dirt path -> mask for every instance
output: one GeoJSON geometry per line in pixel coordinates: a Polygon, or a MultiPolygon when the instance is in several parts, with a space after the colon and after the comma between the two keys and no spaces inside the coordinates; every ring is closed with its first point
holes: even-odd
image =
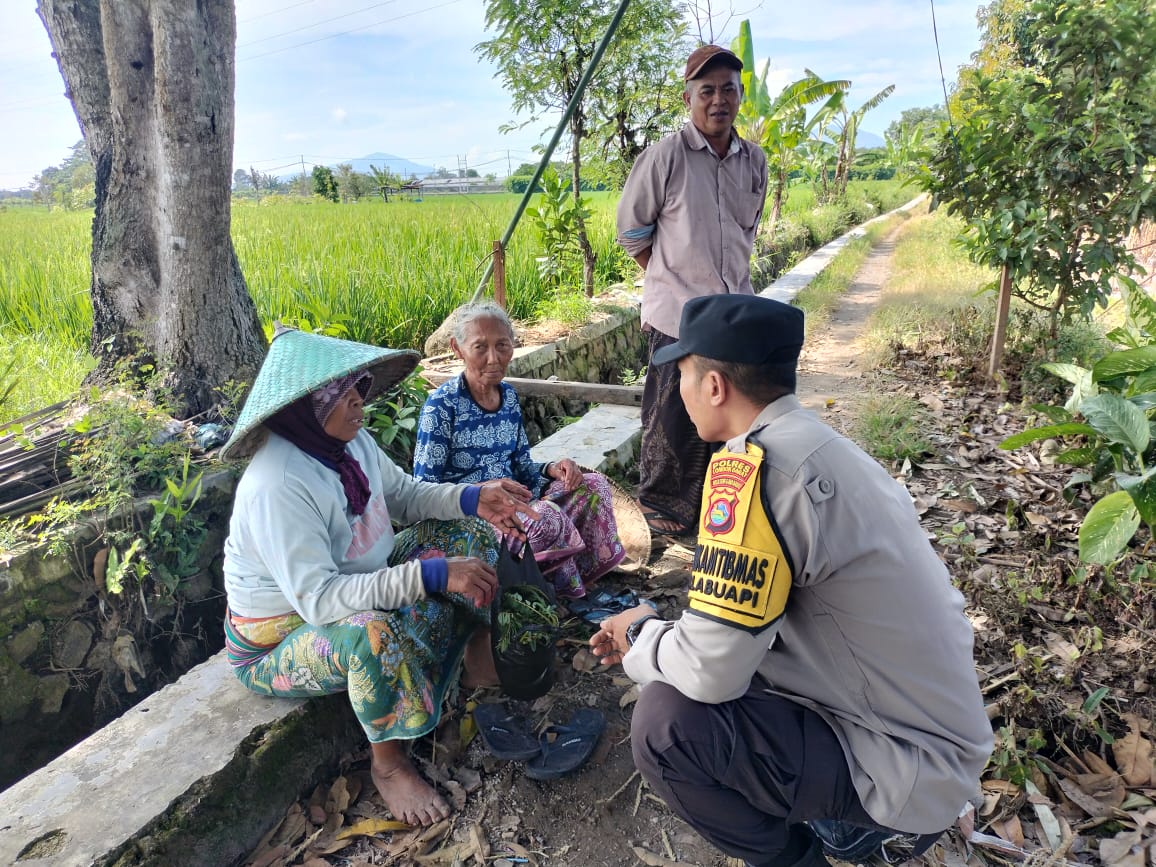
{"type": "Polygon", "coordinates": [[[890,260],[895,248],[894,233],[881,242],[870,252],[838,306],[818,333],[810,336],[800,359],[797,392],[804,406],[816,412],[828,423],[841,429],[846,424],[852,398],[863,391],[864,373],[860,367],[860,339],[866,322],[879,300],[883,286],[890,272],[890,260]]]}

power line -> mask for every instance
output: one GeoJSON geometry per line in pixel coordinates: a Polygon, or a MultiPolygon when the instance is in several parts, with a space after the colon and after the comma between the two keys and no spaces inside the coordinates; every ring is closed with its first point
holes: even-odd
{"type": "Polygon", "coordinates": [[[313,29],[329,23],[360,14],[369,10],[394,3],[397,0],[383,0],[383,1],[351,12],[323,20],[288,31],[248,42],[237,46],[238,49],[265,42],[303,31],[313,29]]]}
{"type": "Polygon", "coordinates": [[[275,54],[358,32],[364,30],[442,8],[462,1],[460,0],[449,0],[445,2],[386,19],[338,33],[326,35],[319,38],[273,50],[265,53],[237,59],[237,62],[259,59],[275,54]]]}
{"type": "Polygon", "coordinates": [[[288,11],[295,8],[314,2],[316,0],[302,0],[296,3],[243,19],[238,20],[238,24],[251,22],[275,14],[288,11]]]}

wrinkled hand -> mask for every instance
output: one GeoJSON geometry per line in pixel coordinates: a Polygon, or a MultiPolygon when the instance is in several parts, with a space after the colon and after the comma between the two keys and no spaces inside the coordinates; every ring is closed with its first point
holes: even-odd
{"type": "Polygon", "coordinates": [[[574,491],[583,482],[583,474],[581,469],[575,461],[569,458],[565,458],[552,464],[549,471],[551,478],[561,482],[567,491],[574,491]]]}
{"type": "Polygon", "coordinates": [[[626,638],[626,629],[635,622],[645,617],[652,617],[657,613],[651,605],[642,604],[602,621],[597,632],[590,638],[589,642],[593,654],[600,658],[601,665],[610,665],[620,662],[630,648],[626,638]]]}
{"type": "Polygon", "coordinates": [[[526,487],[511,479],[504,478],[486,482],[481,485],[477,514],[503,532],[510,533],[521,539],[525,539],[524,526],[520,514],[537,519],[541,515],[530,505],[532,494],[526,487]]]}
{"type": "Polygon", "coordinates": [[[446,557],[448,570],[447,591],[462,594],[471,599],[477,607],[482,608],[490,605],[496,591],[498,583],[495,570],[479,559],[471,557],[446,557]]]}

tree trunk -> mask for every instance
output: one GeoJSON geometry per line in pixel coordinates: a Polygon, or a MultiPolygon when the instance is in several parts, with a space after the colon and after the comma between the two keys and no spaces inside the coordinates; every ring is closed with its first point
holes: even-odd
{"type": "Polygon", "coordinates": [[[215,389],[229,381],[251,381],[263,356],[264,340],[254,304],[247,291],[230,237],[230,190],[234,117],[235,16],[232,0],[39,0],[38,11],[45,25],[96,170],[92,262],[93,328],[90,347],[99,362],[89,381],[107,382],[120,361],[130,358],[155,364],[175,397],[178,414],[185,417],[204,412],[218,402],[215,389]]]}
{"type": "MultiPolygon", "coordinates": [[[[576,238],[583,257],[583,288],[586,296],[591,297],[594,293],[594,271],[596,258],[588,237],[583,217],[579,214],[576,218],[576,238]]],[[[580,149],[581,140],[584,134],[584,126],[576,111],[571,122],[572,143],[571,148],[572,170],[572,190],[576,208],[580,208],[580,168],[581,164],[580,149]]]]}
{"type": "Polygon", "coordinates": [[[773,193],[772,206],[770,221],[773,230],[777,228],[781,215],[784,197],[788,176],[786,172],[781,169],[776,174],[776,181],[773,193]]]}

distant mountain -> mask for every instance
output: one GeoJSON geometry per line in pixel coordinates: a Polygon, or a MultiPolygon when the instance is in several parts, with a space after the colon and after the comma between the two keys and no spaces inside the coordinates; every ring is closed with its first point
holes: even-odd
{"type": "MultiPolygon", "coordinates": [[[[371,165],[380,169],[388,169],[404,178],[419,177],[423,178],[437,170],[433,167],[418,164],[404,158],[382,152],[376,152],[363,157],[344,160],[329,165],[330,168],[336,170],[338,164],[349,163],[356,172],[369,174],[371,165]]],[[[299,171],[279,176],[285,180],[293,179],[299,176],[299,171]]]]}
{"type": "Polygon", "coordinates": [[[404,158],[381,152],[376,152],[367,156],[345,161],[350,163],[356,172],[368,173],[371,165],[381,169],[387,168],[391,171],[403,177],[423,177],[436,171],[434,167],[418,164],[404,158]]]}
{"type": "Polygon", "coordinates": [[[856,142],[856,148],[876,148],[885,147],[885,141],[883,137],[871,132],[861,130],[857,133],[856,142]]]}

